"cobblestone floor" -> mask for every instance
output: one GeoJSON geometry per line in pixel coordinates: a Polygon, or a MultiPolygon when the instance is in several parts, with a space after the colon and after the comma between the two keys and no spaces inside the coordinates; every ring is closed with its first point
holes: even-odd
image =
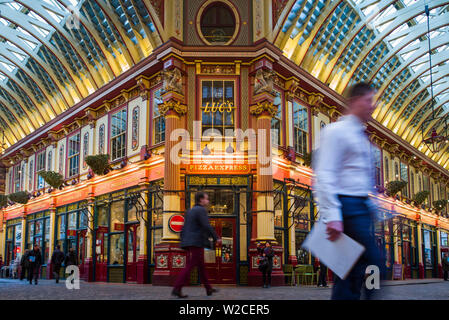
{"type": "MultiPolygon", "coordinates": [[[[58,284],[51,280],[41,280],[38,285],[30,285],[24,280],[0,279],[0,300],[45,299],[78,300],[76,299],[99,300],[119,299],[124,300],[158,300],[175,299],[170,296],[171,288],[148,285],[103,283],[94,283],[80,282],[80,290],[67,290],[64,280],[58,284]]],[[[297,286],[274,287],[267,289],[254,287],[234,286],[218,286],[220,291],[212,296],[206,296],[204,288],[197,286],[183,288],[184,293],[189,295],[188,299],[195,300],[302,300],[329,300],[331,288],[320,288],[308,286],[297,286]]],[[[437,279],[396,282],[387,282],[379,299],[384,300],[449,300],[449,282],[437,279]]]]}

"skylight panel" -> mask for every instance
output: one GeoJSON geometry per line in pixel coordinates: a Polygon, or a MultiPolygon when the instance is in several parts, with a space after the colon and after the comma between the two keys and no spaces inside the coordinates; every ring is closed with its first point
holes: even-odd
{"type": "Polygon", "coordinates": [[[50,32],[47,30],[36,25],[32,23],[30,24],[45,38],[50,32]]]}
{"type": "Polygon", "coordinates": [[[12,52],[12,54],[18,58],[21,62],[26,58],[25,56],[20,54],[16,52],[12,52]]]}
{"type": "Polygon", "coordinates": [[[4,62],[0,62],[0,64],[10,72],[12,72],[15,68],[14,66],[4,62]]]}
{"type": "Polygon", "coordinates": [[[18,10],[16,11],[20,11],[23,7],[23,6],[15,2],[8,2],[10,3],[6,3],[6,5],[13,9],[18,10]]]}
{"type": "Polygon", "coordinates": [[[41,16],[37,14],[33,11],[30,11],[29,13],[29,17],[30,16],[35,19],[45,24],[48,24],[41,16]]]}

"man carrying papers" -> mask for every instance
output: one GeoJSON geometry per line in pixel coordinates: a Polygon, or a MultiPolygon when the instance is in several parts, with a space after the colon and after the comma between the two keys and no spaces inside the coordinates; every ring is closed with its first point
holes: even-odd
{"type": "MultiPolygon", "coordinates": [[[[358,83],[349,89],[348,98],[348,113],[338,121],[327,126],[321,131],[320,146],[314,160],[314,168],[316,176],[315,189],[321,219],[326,225],[325,231],[329,240],[335,241],[341,238],[343,232],[348,236],[363,246],[365,250],[344,280],[336,275],[332,293],[332,300],[356,300],[360,299],[367,266],[376,265],[382,273],[384,265],[376,245],[372,226],[374,216],[370,210],[368,194],[374,191],[374,172],[370,141],[365,131],[365,123],[371,119],[371,115],[375,108],[373,102],[374,91],[368,84],[358,83]]],[[[375,289],[366,291],[366,297],[369,298],[375,289]]]]}

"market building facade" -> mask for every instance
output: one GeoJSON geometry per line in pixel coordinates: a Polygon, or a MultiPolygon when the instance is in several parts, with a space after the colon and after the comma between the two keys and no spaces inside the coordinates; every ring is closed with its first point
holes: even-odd
{"type": "MultiPolygon", "coordinates": [[[[90,85],[74,82],[80,98],[74,99],[68,90],[60,94],[70,107],[43,117],[45,123],[31,132],[25,130],[27,123],[23,119],[17,130],[5,131],[9,147],[0,155],[4,166],[5,195],[17,195],[1,209],[0,230],[0,256],[5,266],[36,244],[40,246],[44,259],[41,277],[53,278],[49,260],[56,244],[65,252],[74,247],[77,254],[81,277],[87,281],[130,282],[171,285],[186,262],[185,251],[178,247],[184,212],[192,207],[195,191],[206,191],[210,196],[209,220],[223,242],[213,250],[205,250],[206,267],[213,283],[226,284],[257,285],[261,283],[256,245],[270,240],[274,247],[273,285],[285,284],[284,269],[289,265],[314,265],[314,258],[300,246],[320,214],[312,193],[311,153],[319,146],[319,131],[345,113],[346,102],[342,95],[348,82],[340,75],[325,83],[321,73],[328,73],[325,65],[294,40],[304,36],[305,30],[296,30],[298,16],[310,14],[309,6],[320,9],[321,1],[284,1],[176,0],[172,1],[133,1],[138,22],[133,20],[133,32],[146,34],[136,43],[126,34],[115,35],[124,43],[114,59],[106,49],[103,70],[85,72],[90,85]],[[98,174],[86,157],[108,154],[108,167],[98,174]],[[50,171],[60,174],[65,182],[58,188],[51,187],[39,173],[50,171]],[[311,69],[303,66],[302,58],[317,65],[311,69]],[[108,79],[102,86],[93,84],[101,77],[108,79]],[[24,191],[28,199],[17,199],[24,191]]],[[[379,219],[375,229],[377,242],[386,258],[388,277],[392,278],[399,267],[403,278],[442,277],[441,261],[443,252],[448,252],[449,219],[448,214],[449,177],[447,153],[437,159],[419,150],[379,119],[394,121],[384,105],[380,105],[368,127],[375,161],[377,194],[371,196],[379,206],[379,219]],[[394,198],[385,192],[389,181],[405,180],[407,184],[394,198]],[[414,196],[421,191],[429,191],[429,197],[421,204],[413,203],[414,196]],[[433,204],[439,200],[447,200],[442,208],[433,204]]],[[[353,11],[350,4],[341,1],[342,6],[334,4],[336,18],[344,20],[339,12],[353,11]]],[[[90,12],[96,1],[80,1],[81,12],[90,12]]],[[[375,87],[385,95],[390,94],[383,82],[374,80],[375,87]]],[[[324,24],[315,29],[315,39],[331,25],[324,24]]],[[[124,23],[110,17],[104,19],[111,25],[124,23]]],[[[196,274],[192,272],[191,283],[199,283],[196,274]]],[[[113,10],[99,5],[100,13],[113,10]]],[[[88,21],[81,19],[82,25],[89,30],[88,21]]],[[[38,115],[27,120],[39,123],[38,115]]],[[[305,39],[310,48],[318,46],[305,39]]]]}

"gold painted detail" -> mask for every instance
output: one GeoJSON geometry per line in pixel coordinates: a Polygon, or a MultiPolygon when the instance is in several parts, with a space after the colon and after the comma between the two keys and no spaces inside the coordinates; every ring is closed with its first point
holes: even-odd
{"type": "Polygon", "coordinates": [[[187,111],[187,106],[183,104],[182,104],[178,101],[172,100],[159,104],[158,107],[159,111],[162,116],[165,116],[166,114],[169,110],[173,110],[177,113],[181,115],[186,113],[187,111]]]}
{"type": "Polygon", "coordinates": [[[165,69],[161,72],[163,83],[163,90],[166,92],[171,92],[169,91],[176,92],[182,94],[183,94],[182,85],[182,76],[181,72],[178,68],[174,68],[172,69],[165,69]]]}
{"type": "Polygon", "coordinates": [[[236,74],[236,69],[235,65],[201,65],[201,73],[204,74],[222,74],[229,75],[236,74]]]}
{"type": "Polygon", "coordinates": [[[268,69],[258,69],[255,76],[254,90],[254,94],[256,95],[263,92],[267,92],[271,94],[275,94],[274,87],[273,89],[274,78],[276,77],[276,73],[272,70],[268,69]]]}
{"type": "Polygon", "coordinates": [[[250,113],[254,115],[259,115],[266,111],[273,117],[276,115],[277,111],[277,109],[272,102],[265,101],[263,102],[259,102],[255,105],[252,105],[250,108],[250,113]]]}

